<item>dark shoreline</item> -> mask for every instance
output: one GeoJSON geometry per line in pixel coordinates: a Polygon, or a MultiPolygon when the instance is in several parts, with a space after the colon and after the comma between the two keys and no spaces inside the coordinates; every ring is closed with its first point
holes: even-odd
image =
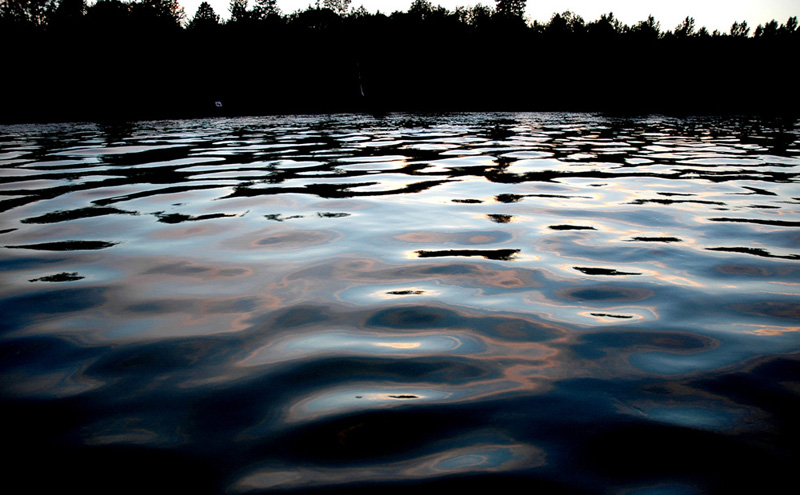
{"type": "Polygon", "coordinates": [[[691,17],[673,30],[664,31],[652,17],[633,26],[622,25],[610,14],[589,23],[569,12],[555,15],[548,24],[528,24],[522,19],[484,7],[451,11],[417,1],[407,13],[381,14],[358,13],[339,14],[323,7],[289,15],[249,11],[225,23],[199,12],[186,26],[167,0],[133,3],[105,0],[88,7],[80,0],[62,0],[50,16],[37,24],[3,15],[0,19],[0,42],[14,49],[7,52],[0,89],[6,97],[0,112],[0,123],[75,121],[122,121],[227,116],[351,113],[507,111],[581,111],[633,116],[642,114],[797,116],[800,112],[796,81],[790,73],[800,45],[796,16],[780,25],[775,21],[756,28],[754,35],[733,25],[730,35],[695,28],[691,17]]]}

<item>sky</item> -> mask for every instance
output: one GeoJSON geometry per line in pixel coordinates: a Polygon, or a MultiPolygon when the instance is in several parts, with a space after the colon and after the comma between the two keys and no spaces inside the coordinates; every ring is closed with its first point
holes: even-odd
{"type": "MultiPolygon", "coordinates": [[[[528,0],[526,14],[529,20],[548,21],[555,12],[573,11],[589,22],[599,19],[601,14],[612,12],[623,24],[633,25],[651,15],[660,23],[662,31],[674,29],[686,16],[694,17],[697,28],[704,26],[710,31],[716,29],[728,33],[733,22],[745,21],[754,29],[759,24],[764,24],[774,19],[783,25],[790,16],[800,16],[800,0],[571,0],[528,0]]],[[[368,11],[389,14],[395,11],[407,11],[413,0],[352,0],[352,7],[363,5],[368,11]]],[[[471,6],[480,3],[491,6],[495,5],[494,0],[431,0],[432,5],[440,5],[451,10],[458,6],[471,6]]],[[[278,5],[284,14],[307,9],[315,0],[278,0],[278,5]]],[[[230,0],[207,0],[223,19],[228,19],[230,0]]],[[[178,0],[184,8],[188,19],[193,17],[201,0],[178,0]]],[[[255,0],[250,0],[251,7],[255,0]]]]}

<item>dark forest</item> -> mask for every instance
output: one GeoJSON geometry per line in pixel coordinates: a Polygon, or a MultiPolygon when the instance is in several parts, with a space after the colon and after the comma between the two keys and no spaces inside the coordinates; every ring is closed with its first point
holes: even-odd
{"type": "Polygon", "coordinates": [[[0,121],[108,120],[300,113],[426,111],[598,111],[617,114],[796,114],[799,109],[795,76],[791,74],[800,45],[797,17],[752,28],[745,21],[734,23],[729,32],[710,32],[689,17],[673,29],[665,29],[652,16],[629,27],[609,13],[589,22],[571,12],[555,13],[547,24],[524,20],[525,0],[498,0],[494,6],[474,6],[449,10],[424,0],[415,0],[407,11],[385,15],[351,7],[350,0],[328,0],[289,15],[278,10],[275,0],[232,0],[229,20],[224,21],[205,1],[194,14],[186,14],[176,0],[100,0],[89,5],[83,0],[0,0],[0,41],[4,46],[2,88],[5,102],[0,121]]]}

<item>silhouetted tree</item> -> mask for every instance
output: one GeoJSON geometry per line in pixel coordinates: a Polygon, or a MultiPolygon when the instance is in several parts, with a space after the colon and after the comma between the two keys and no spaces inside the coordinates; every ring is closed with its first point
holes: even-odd
{"type": "Polygon", "coordinates": [[[583,34],[585,30],[585,24],[582,17],[570,11],[566,11],[560,14],[555,13],[545,28],[545,32],[548,36],[558,38],[563,38],[573,34],[583,34]]]}
{"type": "Polygon", "coordinates": [[[755,38],[769,38],[774,37],[777,33],[778,29],[778,25],[777,21],[773,20],[763,26],[759,24],[754,33],[755,38]]]}
{"type": "Polygon", "coordinates": [[[734,37],[738,37],[742,38],[747,37],[750,31],[746,21],[742,21],[741,23],[737,22],[734,22],[730,29],[730,35],[734,37]]]}
{"type": "Polygon", "coordinates": [[[248,0],[231,0],[229,7],[230,17],[228,23],[239,23],[244,22],[250,19],[250,13],[247,8],[248,0]]]}
{"type": "Polygon", "coordinates": [[[674,28],[673,34],[677,37],[684,38],[689,37],[695,34],[695,19],[691,17],[687,16],[679,25],[674,28]]]}
{"type": "Polygon", "coordinates": [[[779,25],[777,21],[773,20],[763,25],[758,25],[755,31],[754,37],[768,39],[779,37],[783,38],[787,38],[798,33],[798,21],[796,16],[792,16],[787,20],[786,24],[779,25]]]}
{"type": "Polygon", "coordinates": [[[191,30],[202,30],[213,29],[220,25],[220,18],[218,14],[216,14],[212,7],[207,1],[203,1],[199,6],[192,20],[188,23],[187,28],[191,30]]]}
{"type": "Polygon", "coordinates": [[[313,8],[298,13],[292,16],[290,23],[300,31],[326,32],[335,26],[340,26],[343,20],[331,10],[326,8],[313,8]]]}
{"type": "Polygon", "coordinates": [[[460,7],[456,10],[456,15],[459,21],[479,29],[489,24],[495,12],[492,8],[479,3],[470,8],[460,7]]]}
{"type": "Polygon", "coordinates": [[[4,24],[35,27],[43,27],[46,25],[51,13],[55,10],[56,6],[55,0],[3,0],[0,4],[0,16],[4,24]]]}
{"type": "Polygon", "coordinates": [[[350,15],[355,17],[364,18],[368,17],[371,15],[367,9],[362,5],[361,5],[357,8],[352,9],[350,15]]]}
{"type": "Polygon", "coordinates": [[[256,0],[252,13],[252,17],[257,20],[265,20],[269,18],[278,17],[282,14],[277,4],[277,0],[256,0]]]}
{"type": "Polygon", "coordinates": [[[432,3],[427,0],[414,0],[409,9],[408,14],[413,17],[420,19],[424,19],[432,13],[433,9],[432,3]]]}
{"type": "Polygon", "coordinates": [[[798,20],[797,16],[791,16],[787,21],[787,22],[784,27],[786,31],[793,34],[794,33],[798,31],[798,20]]]}
{"type": "Polygon", "coordinates": [[[601,15],[600,19],[591,23],[586,26],[586,30],[591,37],[602,39],[609,39],[614,37],[622,32],[622,25],[620,21],[614,17],[613,11],[609,13],[601,15]]]}
{"type": "Polygon", "coordinates": [[[526,5],[526,0],[496,0],[496,14],[502,17],[523,19],[526,5]]]}
{"type": "Polygon", "coordinates": [[[798,28],[798,21],[796,16],[794,16],[789,18],[785,24],[781,24],[777,31],[777,36],[783,38],[788,38],[799,33],[798,28]]]}
{"type": "Polygon", "coordinates": [[[146,28],[148,27],[171,28],[179,28],[182,22],[185,18],[185,12],[182,6],[178,2],[178,0],[141,0],[140,2],[131,4],[131,11],[140,27],[146,28]]]}
{"type": "Polygon", "coordinates": [[[343,16],[347,15],[350,9],[351,0],[323,0],[323,7],[331,10],[339,16],[343,16]]]}
{"type": "Polygon", "coordinates": [[[654,17],[651,14],[646,20],[640,21],[630,29],[630,33],[634,35],[637,39],[644,40],[657,40],[662,34],[660,30],[661,28],[660,23],[656,21],[654,17]]]}

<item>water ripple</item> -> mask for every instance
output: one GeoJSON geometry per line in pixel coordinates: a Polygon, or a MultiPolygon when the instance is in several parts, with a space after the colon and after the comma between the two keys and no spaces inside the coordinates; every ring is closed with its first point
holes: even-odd
{"type": "Polygon", "coordinates": [[[427,484],[442,487],[524,481],[546,493],[688,489],[714,493],[721,471],[707,471],[708,458],[739,472],[790,472],[797,442],[800,264],[800,124],[750,118],[609,117],[589,114],[466,114],[389,116],[380,120],[360,115],[270,117],[152,122],[0,126],[0,400],[9,420],[8,449],[35,460],[43,452],[62,453],[64,469],[82,473],[86,464],[150,466],[164,454],[188,467],[206,466],[222,492],[341,490],[427,484]]]}

